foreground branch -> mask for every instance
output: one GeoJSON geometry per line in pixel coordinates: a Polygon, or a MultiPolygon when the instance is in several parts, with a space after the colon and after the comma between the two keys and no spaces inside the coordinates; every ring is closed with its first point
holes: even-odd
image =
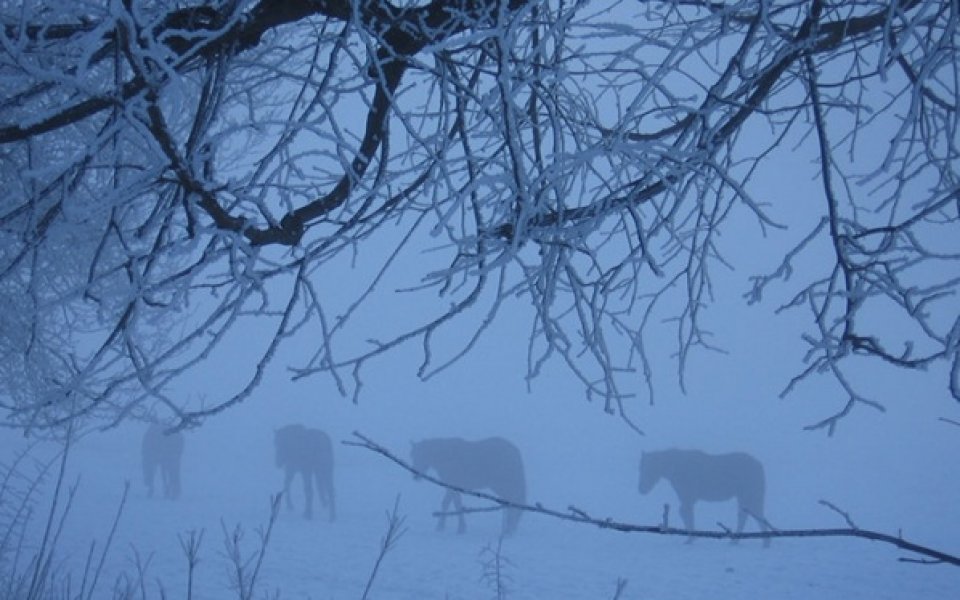
{"type": "MultiPolygon", "coordinates": [[[[854,527],[813,529],[777,529],[761,532],[744,532],[700,530],[690,530],[663,525],[641,525],[617,521],[610,518],[593,518],[583,511],[571,506],[566,512],[546,507],[539,503],[529,504],[508,501],[488,493],[471,490],[447,484],[434,477],[419,471],[388,449],[354,430],[353,434],[359,441],[342,441],[346,445],[364,448],[383,456],[415,475],[446,489],[493,502],[503,508],[511,508],[544,515],[566,521],[596,526],[600,528],[630,533],[639,533],[704,538],[737,540],[744,539],[836,537],[853,537],[886,543],[931,559],[937,563],[947,563],[960,567],[960,557],[905,540],[901,537],[854,527]]],[[[901,560],[917,562],[914,558],[901,560]]]]}

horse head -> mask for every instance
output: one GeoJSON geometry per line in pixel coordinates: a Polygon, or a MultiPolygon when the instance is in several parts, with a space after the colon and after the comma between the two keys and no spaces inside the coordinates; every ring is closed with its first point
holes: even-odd
{"type": "Polygon", "coordinates": [[[288,440],[289,435],[284,431],[288,429],[289,428],[274,429],[275,464],[276,467],[281,468],[289,461],[290,457],[290,444],[288,440]]]}
{"type": "Polygon", "coordinates": [[[427,451],[423,442],[411,442],[411,461],[413,470],[416,471],[413,475],[414,480],[420,480],[422,475],[429,467],[427,453],[427,451]]]}
{"type": "Polygon", "coordinates": [[[638,489],[641,494],[645,494],[649,493],[660,479],[660,474],[653,465],[653,461],[646,452],[642,452],[641,457],[638,489]]]}

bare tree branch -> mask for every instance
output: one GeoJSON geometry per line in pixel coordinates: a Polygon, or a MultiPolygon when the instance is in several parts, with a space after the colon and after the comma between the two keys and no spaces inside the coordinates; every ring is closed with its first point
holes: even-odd
{"type": "Polygon", "coordinates": [[[509,501],[485,492],[471,490],[448,484],[428,474],[419,471],[385,447],[378,444],[369,438],[355,431],[352,435],[360,441],[343,440],[342,444],[363,448],[382,456],[411,473],[440,487],[492,502],[500,508],[510,508],[543,515],[560,520],[628,533],[638,533],[699,538],[740,540],[745,539],[834,537],[853,537],[882,542],[936,561],[960,567],[960,556],[944,552],[905,540],[901,537],[855,527],[847,515],[826,501],[821,502],[844,516],[849,527],[845,528],[801,529],[773,529],[765,531],[739,533],[725,528],[721,531],[692,530],[670,527],[664,524],[654,525],[641,525],[600,518],[591,517],[581,510],[571,507],[567,512],[549,508],[539,503],[526,504],[509,501]]]}
{"type": "Polygon", "coordinates": [[[960,401],[959,235],[960,94],[955,77],[960,45],[955,4],[918,2],[645,2],[598,6],[583,3],[471,0],[421,3],[327,0],[117,3],[57,1],[0,9],[0,303],[0,403],[11,423],[34,430],[55,428],[72,419],[118,423],[161,407],[187,427],[251,397],[285,345],[306,344],[302,361],[285,365],[295,379],[328,374],[342,395],[358,397],[366,373],[382,357],[415,345],[423,355],[416,374],[424,380],[468,356],[512,303],[530,307],[526,373],[532,380],[550,362],[562,363],[590,398],[632,424],[630,402],[656,391],[652,339],[671,327],[672,344],[656,351],[674,362],[681,388],[695,353],[725,351],[711,333],[712,306],[735,263],[727,254],[747,221],[772,239],[753,254],[772,257],[748,283],[747,303],[758,304],[785,289],[788,298],[779,311],[806,311],[797,336],[809,351],[784,393],[821,374],[834,379],[838,405],[810,427],[830,433],[859,407],[883,408],[847,374],[852,357],[868,357],[887,368],[920,370],[949,365],[945,391],[960,401]],[[232,335],[271,320],[246,373],[207,404],[173,401],[168,390],[211,359],[232,335]],[[784,188],[813,177],[822,185],[798,217],[793,190],[759,190],[753,180],[768,168],[789,172],[784,188]],[[386,324],[365,314],[395,294],[423,308],[386,324]],[[454,322],[474,327],[450,343],[454,322]]]}

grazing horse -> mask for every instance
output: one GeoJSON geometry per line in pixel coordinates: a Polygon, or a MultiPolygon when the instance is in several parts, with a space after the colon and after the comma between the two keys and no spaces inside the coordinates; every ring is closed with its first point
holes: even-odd
{"type": "Polygon", "coordinates": [[[285,469],[284,493],[288,508],[292,509],[293,505],[290,494],[290,486],[295,474],[300,473],[303,479],[305,494],[305,503],[304,516],[309,519],[313,514],[313,486],[315,481],[321,504],[328,507],[330,522],[335,519],[336,513],[333,480],[333,450],[330,438],[322,431],[296,424],[283,427],[275,432],[275,456],[276,466],[285,469]]]}
{"type": "MultiPolygon", "coordinates": [[[[756,458],[744,453],[734,453],[714,455],[695,450],[668,449],[661,451],[643,453],[640,464],[639,490],[641,494],[648,494],[660,479],[664,478],[671,484],[680,502],[679,512],[685,527],[689,530],[694,530],[694,505],[698,500],[711,501],[722,501],[734,498],[738,501],[738,516],[736,532],[741,534],[748,514],[757,521],[762,531],[769,531],[770,527],[764,516],[765,479],[763,466],[756,458]]],[[[764,545],[768,546],[771,540],[764,537],[764,545]]],[[[691,536],[687,542],[693,541],[691,536]]]]}
{"type": "Polygon", "coordinates": [[[142,465],[144,481],[150,496],[154,495],[154,476],[158,467],[160,471],[165,497],[169,499],[175,499],[179,497],[181,489],[180,482],[180,467],[184,444],[183,434],[178,431],[167,433],[163,425],[154,422],[148,428],[142,440],[142,465]]]}
{"type": "MultiPolygon", "coordinates": [[[[438,438],[423,440],[412,445],[412,463],[415,470],[424,474],[431,469],[435,470],[440,481],[448,485],[471,491],[488,489],[504,500],[523,504],[526,499],[526,485],[522,458],[519,451],[511,442],[497,436],[477,441],[469,441],[458,438],[438,438]]],[[[443,497],[437,529],[444,530],[447,507],[453,503],[458,513],[458,533],[466,532],[461,493],[448,489],[443,497]]],[[[505,536],[515,532],[521,513],[518,509],[504,508],[501,531],[505,536]]]]}

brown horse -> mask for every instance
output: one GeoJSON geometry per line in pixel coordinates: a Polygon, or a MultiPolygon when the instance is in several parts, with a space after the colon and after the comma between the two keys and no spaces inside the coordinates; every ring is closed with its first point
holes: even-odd
{"type": "Polygon", "coordinates": [[[163,425],[154,422],[148,428],[144,435],[142,442],[142,466],[144,481],[150,496],[154,495],[154,479],[156,471],[159,467],[164,491],[164,496],[169,499],[175,499],[179,497],[181,491],[180,468],[184,444],[183,434],[178,431],[168,433],[163,425]]]}
{"type": "MultiPolygon", "coordinates": [[[[641,494],[649,493],[661,478],[665,479],[671,484],[680,502],[679,513],[686,529],[694,531],[694,506],[697,501],[722,501],[735,498],[738,503],[737,533],[742,533],[748,514],[757,521],[763,531],[771,529],[764,516],[765,477],[763,466],[756,458],[744,453],[734,453],[714,455],[695,450],[668,449],[654,452],[644,452],[641,457],[639,488],[641,494]]],[[[769,545],[770,539],[764,537],[764,546],[769,545]]],[[[694,538],[688,538],[688,543],[694,538]]]]}
{"type": "MultiPolygon", "coordinates": [[[[412,463],[414,469],[424,474],[431,469],[435,470],[439,480],[446,484],[471,491],[488,489],[504,500],[522,504],[526,498],[526,486],[523,462],[520,451],[510,442],[497,436],[477,441],[469,441],[458,438],[436,438],[414,443],[412,449],[412,463]]],[[[441,513],[445,513],[452,502],[458,512],[458,534],[466,531],[461,494],[452,490],[446,490],[441,505],[441,513]]],[[[515,532],[521,513],[519,509],[507,508],[503,512],[502,533],[506,535],[515,532]]],[[[441,530],[445,527],[446,514],[440,514],[436,529],[441,530]]]]}
{"type": "Polygon", "coordinates": [[[290,485],[296,474],[300,474],[303,480],[305,493],[305,503],[304,516],[309,519],[313,513],[313,487],[315,482],[321,503],[329,509],[329,519],[333,521],[336,515],[333,479],[333,448],[329,437],[322,431],[305,427],[298,424],[292,424],[275,431],[275,458],[276,466],[285,469],[284,492],[288,508],[292,509],[293,505],[290,493],[290,485]]]}

